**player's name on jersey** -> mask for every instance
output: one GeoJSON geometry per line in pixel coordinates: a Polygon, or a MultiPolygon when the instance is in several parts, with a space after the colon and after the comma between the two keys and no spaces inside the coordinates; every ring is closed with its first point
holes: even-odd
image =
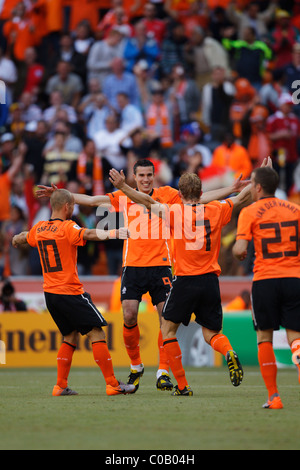
{"type": "Polygon", "coordinates": [[[298,208],[297,206],[287,201],[276,199],[278,198],[269,198],[271,199],[263,200],[265,199],[260,200],[262,204],[259,207],[256,214],[257,218],[261,218],[265,212],[273,208],[274,207],[283,207],[289,210],[293,213],[297,213],[299,209],[298,208]]]}

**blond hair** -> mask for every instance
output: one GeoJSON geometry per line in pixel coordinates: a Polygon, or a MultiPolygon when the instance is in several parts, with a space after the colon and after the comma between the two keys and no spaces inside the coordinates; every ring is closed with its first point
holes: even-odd
{"type": "Polygon", "coordinates": [[[200,179],[196,174],[192,173],[185,173],[180,177],[178,188],[182,195],[185,200],[197,201],[198,202],[201,196],[202,192],[202,183],[200,179]]]}

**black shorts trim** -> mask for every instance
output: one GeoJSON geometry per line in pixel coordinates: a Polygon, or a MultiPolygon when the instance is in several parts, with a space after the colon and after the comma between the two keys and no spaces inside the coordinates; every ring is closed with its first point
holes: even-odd
{"type": "Polygon", "coordinates": [[[218,276],[212,272],[207,274],[194,276],[179,276],[174,278],[169,296],[164,306],[162,314],[165,319],[177,324],[181,323],[186,326],[189,324],[193,312],[197,323],[210,330],[219,332],[222,328],[223,316],[218,276]]]}
{"type": "Polygon", "coordinates": [[[252,285],[252,311],[255,330],[269,330],[267,329],[279,330],[281,326],[286,329],[290,329],[296,331],[300,331],[300,278],[276,278],[254,281],[252,285]]]}
{"type": "Polygon", "coordinates": [[[149,292],[153,305],[155,306],[162,302],[164,303],[170,291],[172,283],[172,272],[170,267],[166,266],[142,267],[132,267],[128,266],[123,268],[121,280],[121,301],[126,300],[136,300],[140,303],[143,295],[149,292]]]}
{"type": "Polygon", "coordinates": [[[66,336],[74,331],[78,331],[80,334],[85,335],[94,328],[102,328],[103,326],[107,326],[107,322],[92,301],[91,296],[86,292],[80,295],[64,295],[45,292],[45,299],[48,310],[62,335],[66,336]]]}

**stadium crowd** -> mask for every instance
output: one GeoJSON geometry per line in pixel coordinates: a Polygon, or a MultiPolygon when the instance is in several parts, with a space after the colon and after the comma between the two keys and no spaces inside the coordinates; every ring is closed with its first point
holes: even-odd
{"type": "MultiPolygon", "coordinates": [[[[274,169],[280,174],[280,197],[298,202],[300,198],[300,46],[300,0],[258,0],[156,0],[150,1],[134,0],[1,0],[0,5],[0,162],[0,276],[41,275],[39,259],[35,249],[13,250],[11,240],[14,235],[50,217],[49,199],[35,198],[37,184],[56,185],[76,193],[105,194],[114,190],[109,180],[109,169],[124,170],[130,185],[134,183],[132,169],[135,161],[142,157],[151,159],[156,169],[155,186],[168,185],[177,188],[179,177],[185,172],[196,172],[202,180],[204,191],[230,185],[241,173],[246,179],[267,155],[271,155],[274,169]]],[[[100,244],[89,243],[78,251],[79,274],[121,274],[122,242],[116,240],[100,244]]],[[[220,260],[223,275],[248,275],[252,269],[252,255],[241,264],[233,259],[231,249],[235,240],[237,214],[223,232],[220,260]]],[[[79,225],[94,228],[100,219],[92,208],[79,206],[74,213],[79,225]]]]}

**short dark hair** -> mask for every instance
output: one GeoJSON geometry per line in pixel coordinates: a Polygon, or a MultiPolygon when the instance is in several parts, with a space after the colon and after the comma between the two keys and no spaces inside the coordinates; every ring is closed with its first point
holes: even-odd
{"type": "Polygon", "coordinates": [[[154,172],[154,167],[153,163],[149,160],[145,159],[141,159],[136,162],[133,168],[134,174],[136,174],[136,171],[138,167],[149,167],[153,168],[153,174],[154,172]]]}
{"type": "Polygon", "coordinates": [[[254,179],[254,180],[256,184],[260,184],[265,194],[270,195],[274,195],[278,187],[279,183],[279,176],[278,174],[273,168],[269,167],[265,167],[261,168],[257,168],[253,171],[254,179]]]}

